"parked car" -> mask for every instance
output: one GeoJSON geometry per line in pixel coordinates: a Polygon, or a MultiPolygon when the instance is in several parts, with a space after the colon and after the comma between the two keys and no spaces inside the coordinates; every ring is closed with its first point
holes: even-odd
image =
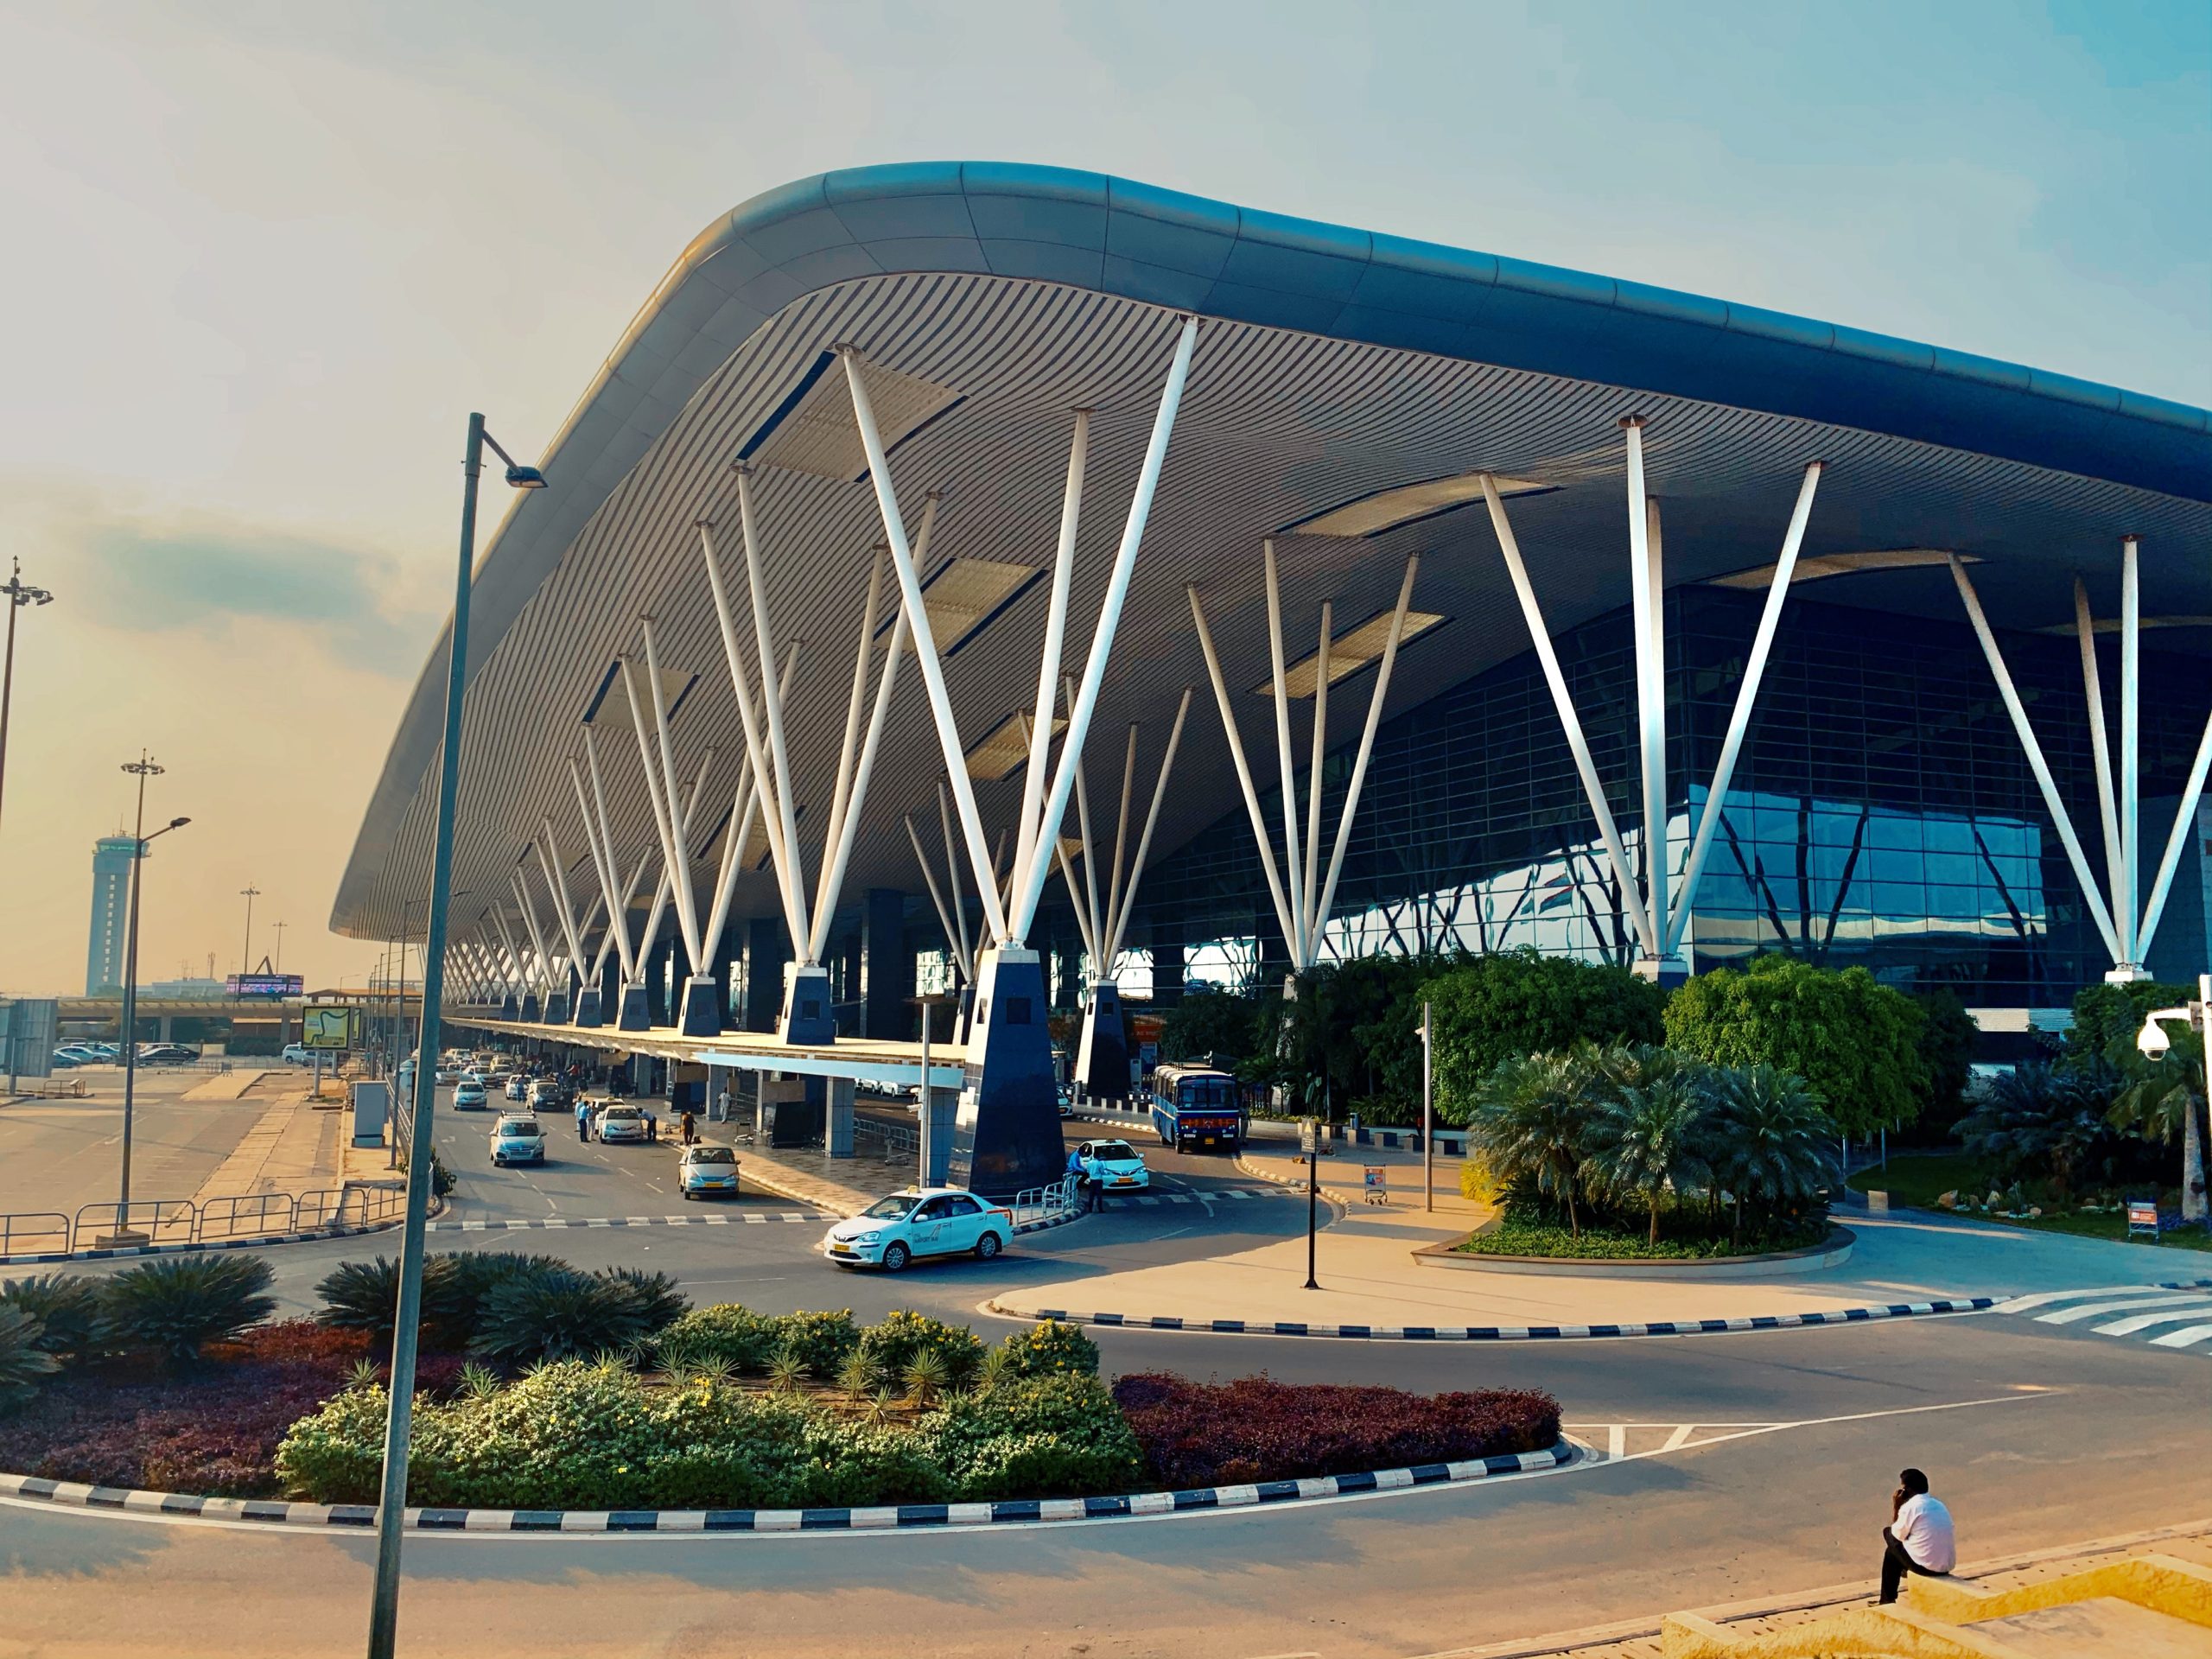
{"type": "Polygon", "coordinates": [[[190,1063],[197,1060],[199,1057],[197,1051],[179,1044],[168,1042],[156,1042],[141,1046],[137,1058],[141,1065],[190,1063]]]}
{"type": "Polygon", "coordinates": [[[678,1173],[680,1191],[684,1200],[719,1196],[738,1197],[740,1163],[732,1147],[702,1142],[682,1149],[678,1173]]]}
{"type": "Polygon", "coordinates": [[[442,1062],[434,1071],[434,1080],[439,1086],[457,1084],[462,1074],[461,1068],[442,1062]]]}
{"type": "Polygon", "coordinates": [[[543,1164],[545,1160],[545,1140],[542,1127],[533,1116],[501,1116],[494,1124],[490,1139],[491,1158],[494,1166],[515,1163],[530,1162],[543,1164]]]}
{"type": "Polygon", "coordinates": [[[1058,1116],[1065,1120],[1074,1116],[1074,1091],[1071,1085],[1061,1083],[1057,1089],[1057,1107],[1058,1116]]]}
{"type": "Polygon", "coordinates": [[[119,1060],[122,1052],[119,1045],[105,1041],[87,1040],[72,1046],[87,1050],[96,1056],[109,1061],[119,1060]]]}
{"type": "Polygon", "coordinates": [[[1011,1211],[993,1206],[971,1192],[961,1189],[935,1188],[897,1192],[876,1202],[860,1215],[833,1225],[824,1240],[825,1254],[839,1266],[880,1265],[888,1272],[899,1272],[918,1257],[972,1252],[979,1259],[988,1261],[998,1255],[1014,1232],[1011,1211]]]}
{"type": "Polygon", "coordinates": [[[308,1065],[314,1062],[317,1051],[312,1050],[302,1044],[295,1043],[285,1046],[282,1052],[282,1060],[288,1065],[308,1065]]]}
{"type": "Polygon", "coordinates": [[[455,1085],[453,1103],[454,1109],[486,1109],[488,1106],[488,1093],[483,1083],[467,1075],[455,1085]]]}
{"type": "Polygon", "coordinates": [[[531,1086],[529,1080],[519,1074],[512,1074],[505,1079],[504,1090],[505,1097],[511,1101],[525,1102],[530,1098],[531,1086]]]}
{"type": "Polygon", "coordinates": [[[54,1066],[62,1069],[69,1069],[97,1063],[96,1058],[85,1050],[64,1046],[52,1050],[51,1059],[54,1066]]]}
{"type": "Polygon", "coordinates": [[[607,1143],[645,1141],[649,1137],[645,1115],[635,1105],[621,1103],[611,1103],[598,1109],[594,1115],[594,1127],[596,1138],[607,1143]]]}
{"type": "Polygon", "coordinates": [[[1147,1188],[1150,1177],[1141,1155],[1125,1141],[1111,1139],[1084,1141],[1077,1146],[1074,1155],[1084,1180],[1105,1192],[1147,1188]]]}

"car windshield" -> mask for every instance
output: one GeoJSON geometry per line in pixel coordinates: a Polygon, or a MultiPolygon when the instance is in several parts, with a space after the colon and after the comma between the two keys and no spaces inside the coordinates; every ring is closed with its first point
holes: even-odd
{"type": "Polygon", "coordinates": [[[610,1107],[604,1111],[603,1116],[612,1120],[637,1120],[641,1115],[636,1108],[617,1107],[610,1107]]]}
{"type": "Polygon", "coordinates": [[[696,1164],[727,1165],[735,1163],[734,1153],[731,1148],[717,1147],[695,1147],[689,1154],[689,1161],[696,1164]]]}
{"type": "Polygon", "coordinates": [[[912,1193],[893,1194],[882,1198],[862,1212],[864,1218],[889,1219],[903,1218],[918,1201],[918,1195],[912,1193]]]}
{"type": "Polygon", "coordinates": [[[531,1138],[542,1136],[542,1128],[533,1120],[509,1120],[499,1123],[498,1133],[503,1137],[531,1138]]]}
{"type": "Polygon", "coordinates": [[[1094,1155],[1103,1161],[1135,1161],[1137,1155],[1126,1141],[1115,1141],[1096,1143],[1094,1155]]]}

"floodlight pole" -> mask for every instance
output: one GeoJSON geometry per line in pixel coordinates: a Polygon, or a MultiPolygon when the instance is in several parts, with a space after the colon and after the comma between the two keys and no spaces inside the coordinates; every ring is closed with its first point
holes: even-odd
{"type": "Polygon", "coordinates": [[[1425,1211],[1433,1211],[1433,1002],[1424,1000],[1421,1035],[1422,1041],[1422,1138],[1425,1211]]]}
{"type": "MultiPolygon", "coordinates": [[[[448,641],[448,671],[435,823],[432,879],[423,957],[425,982],[416,1071],[387,1420],[377,1528],[375,1584],[366,1649],[369,1659],[393,1659],[415,1370],[418,1340],[425,1231],[435,1157],[432,1123],[449,907],[479,482],[487,436],[481,413],[471,413],[467,423],[454,606],[448,641]]],[[[519,488],[543,486],[542,474],[509,461],[507,481],[519,488]]]]}

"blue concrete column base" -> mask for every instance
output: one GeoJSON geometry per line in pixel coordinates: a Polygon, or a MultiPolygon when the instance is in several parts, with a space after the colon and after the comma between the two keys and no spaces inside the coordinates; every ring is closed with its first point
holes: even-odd
{"type": "Polygon", "coordinates": [[[519,1007],[517,998],[511,994],[502,998],[499,1007],[498,1017],[505,1021],[514,1021],[519,1019],[519,1007]]]}
{"type": "Polygon", "coordinates": [[[822,964],[792,965],[787,969],[785,995],[779,1026],[779,1040],[791,1044],[817,1045],[835,1043],[836,1033],[828,971],[822,964]]]}
{"type": "Polygon", "coordinates": [[[679,1028],[683,1035],[696,1037],[717,1036],[721,1033],[721,988],[712,976],[694,976],[684,982],[680,1007],[679,1028]]]}
{"type": "Polygon", "coordinates": [[[567,994],[563,992],[556,992],[548,995],[543,1018],[545,1024],[566,1024],[569,1016],[567,994]]]}
{"type": "Polygon", "coordinates": [[[1678,954],[1656,958],[1640,956],[1631,963],[1631,969],[1637,976],[1652,982],[1665,988],[1672,988],[1687,982],[1689,974],[1686,960],[1678,954]]]}
{"type": "Polygon", "coordinates": [[[594,983],[584,987],[579,991],[573,1024],[578,1028],[599,1028],[604,1024],[600,988],[594,983]]]}
{"type": "Polygon", "coordinates": [[[540,1000],[535,993],[530,993],[523,997],[520,1019],[525,1023],[539,1023],[543,1010],[540,1000]]]}
{"type": "Polygon", "coordinates": [[[1058,1117],[1043,969],[1037,952],[1026,947],[1005,946],[986,950],[978,967],[974,1017],[948,1169],[948,1182],[995,1195],[1007,1195],[1058,1180],[1065,1172],[1065,1154],[1058,1117]]]}
{"type": "Polygon", "coordinates": [[[616,1028],[624,1031],[644,1032],[652,1028],[650,1007],[645,987],[643,983],[626,983],[622,988],[616,1028]]]}
{"type": "Polygon", "coordinates": [[[1090,1098],[1121,1101],[1130,1095],[1129,1058],[1118,986],[1108,982],[1090,986],[1082,1022],[1074,1077],[1090,1098]]]}

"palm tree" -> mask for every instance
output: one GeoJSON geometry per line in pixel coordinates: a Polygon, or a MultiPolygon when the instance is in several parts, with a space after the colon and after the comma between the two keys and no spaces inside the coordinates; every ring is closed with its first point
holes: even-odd
{"type": "Polygon", "coordinates": [[[1748,1194],[1770,1205],[1810,1197],[1838,1179],[1834,1152],[1836,1127],[1817,1096],[1799,1077],[1767,1065],[1713,1069],[1710,1088],[1713,1111],[1708,1138],[1713,1180],[1733,1194],[1732,1244],[1739,1242],[1745,1198],[1748,1194]]]}
{"type": "Polygon", "coordinates": [[[1612,1192],[1642,1195],[1648,1209],[1649,1243],[1656,1247],[1658,1206],[1669,1186],[1683,1186],[1708,1179],[1708,1169],[1700,1151],[1701,1131],[1708,1109],[1704,1094],[1688,1075],[1656,1076],[1650,1082],[1614,1086],[1599,1096],[1599,1107],[1586,1128],[1583,1142],[1587,1153],[1584,1173],[1612,1192]]]}
{"type": "Polygon", "coordinates": [[[1509,1187],[1523,1181],[1534,1185],[1539,1192],[1565,1205],[1572,1236],[1580,1238],[1576,1198],[1582,1160],[1580,1141],[1587,1117],[1590,1078],[1586,1057],[1579,1051],[1570,1054],[1539,1054],[1501,1062],[1478,1087],[1469,1125],[1471,1138],[1499,1182],[1509,1187]]]}
{"type": "Polygon", "coordinates": [[[2093,1060],[2061,1068],[2037,1062],[2024,1063],[1989,1081],[1974,1111],[1959,1123],[1957,1131],[1967,1153],[2002,1180],[2047,1173],[2062,1198],[2070,1192],[2076,1171],[2092,1164],[2101,1144],[2111,1140],[2107,1117],[2120,1090],[2118,1076],[2106,1062],[2093,1060]]]}
{"type": "Polygon", "coordinates": [[[2198,1191],[2204,1177],[2202,1128],[2206,1074],[2202,1036],[2192,1030],[2180,1033],[2164,1054],[2146,1063],[2139,1062],[2109,1110],[2107,1121],[2116,1127],[2165,1145],[2179,1140],[2183,1152],[2183,1211],[2186,1218],[2195,1219],[2202,1202],[2198,1191]]]}

